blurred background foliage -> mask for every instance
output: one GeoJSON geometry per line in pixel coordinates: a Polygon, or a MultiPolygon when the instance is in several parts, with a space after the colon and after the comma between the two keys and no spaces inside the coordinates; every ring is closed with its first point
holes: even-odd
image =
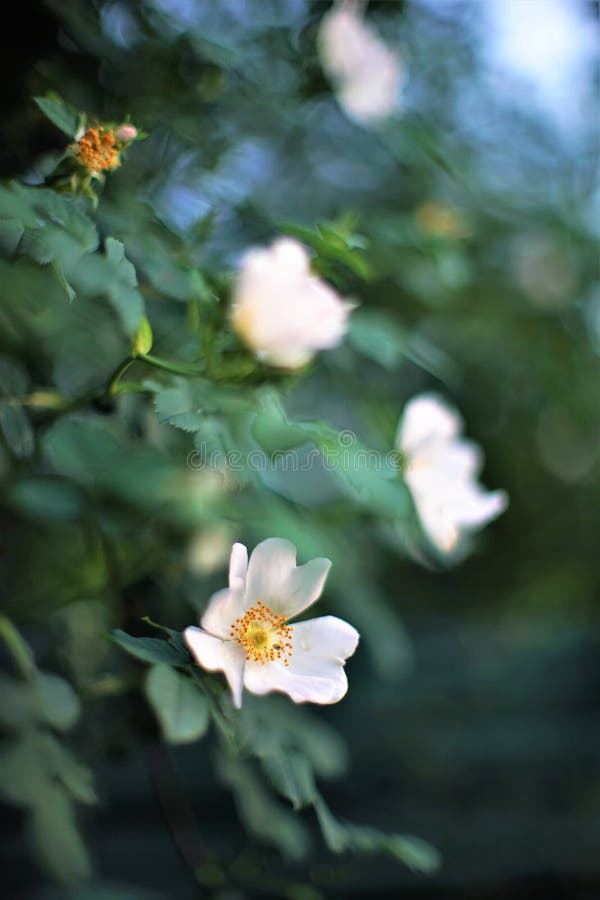
{"type": "Polygon", "coordinates": [[[315,37],[328,4],[303,0],[94,0],[52,0],[3,30],[5,108],[0,127],[0,241],[1,533],[4,659],[0,787],[7,802],[2,828],[7,896],[42,898],[331,897],[580,898],[599,896],[598,613],[600,295],[598,285],[597,4],[574,0],[504,0],[500,3],[370,2],[367,18],[402,56],[409,76],[398,113],[372,131],[346,119],[319,64],[315,37]],[[301,561],[323,554],[334,561],[321,611],[332,610],[355,624],[364,640],[348,668],[351,692],[338,708],[295,708],[284,698],[248,698],[239,720],[224,716],[218,675],[190,694],[176,643],[166,644],[143,616],[178,630],[193,622],[223,578],[231,541],[253,544],[273,534],[295,541],[301,561]],[[208,469],[197,464],[204,455],[330,445],[338,431],[353,431],[362,446],[388,453],[404,402],[426,388],[440,392],[459,408],[486,454],[485,483],[509,492],[509,512],[477,538],[467,559],[450,568],[426,548],[401,479],[313,467],[307,472],[208,469]],[[227,328],[227,304],[240,254],[284,232],[314,248],[316,269],[358,304],[347,341],[298,376],[257,366],[227,328]],[[53,170],[69,141],[31,99],[52,91],[99,122],[131,120],[147,133],[99,189],[99,206],[54,191],[53,170]],[[108,399],[103,392],[145,314],[153,327],[152,354],[198,371],[194,378],[174,375],[137,360],[127,373],[141,390],[108,399]],[[115,627],[155,642],[126,648],[153,668],[134,662],[106,637],[115,627]],[[161,699],[180,691],[190,712],[183,722],[169,717],[161,699]],[[444,864],[435,874],[436,853],[418,840],[383,836],[414,833],[439,848],[444,864]],[[294,816],[290,803],[315,809],[328,852],[308,810],[294,816]],[[313,776],[336,814],[360,828],[333,820],[313,776]]]}

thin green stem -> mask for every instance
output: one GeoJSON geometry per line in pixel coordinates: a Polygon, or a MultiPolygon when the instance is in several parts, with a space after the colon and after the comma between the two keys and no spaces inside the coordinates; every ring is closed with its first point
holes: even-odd
{"type": "Polygon", "coordinates": [[[10,620],[5,615],[0,615],[0,637],[4,642],[12,658],[19,673],[27,680],[35,679],[36,669],[32,653],[30,649],[10,620]]]}
{"type": "Polygon", "coordinates": [[[133,363],[135,361],[135,357],[129,356],[121,362],[110,378],[105,392],[106,396],[111,397],[115,395],[118,391],[118,382],[121,377],[133,363]]]}
{"type": "Polygon", "coordinates": [[[156,368],[176,374],[191,376],[201,375],[203,370],[196,366],[189,365],[182,363],[176,363],[164,360],[148,354],[140,354],[137,358],[156,368]]]}

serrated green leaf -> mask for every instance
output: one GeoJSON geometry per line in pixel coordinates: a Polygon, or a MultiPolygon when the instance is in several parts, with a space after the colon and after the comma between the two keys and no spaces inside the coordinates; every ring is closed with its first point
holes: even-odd
{"type": "Polygon", "coordinates": [[[156,715],[161,726],[164,738],[170,743],[178,744],[192,742],[203,736],[208,728],[210,718],[208,704],[202,693],[191,679],[177,672],[168,665],[160,663],[153,666],[147,674],[145,685],[145,694],[156,715]]]}
{"type": "Polygon", "coordinates": [[[50,95],[46,97],[33,97],[34,101],[47,118],[57,127],[70,137],[74,138],[80,126],[80,114],[56,95],[50,95]]]}
{"type": "Polygon", "coordinates": [[[195,406],[191,389],[185,382],[176,387],[164,389],[154,395],[154,404],[158,420],[162,424],[167,424],[188,432],[195,432],[200,428],[206,415],[201,406],[195,406]]]}
{"type": "Polygon", "coordinates": [[[119,629],[113,632],[111,636],[112,640],[128,653],[138,659],[148,663],[164,663],[169,665],[182,666],[189,664],[189,657],[186,657],[165,640],[147,637],[134,637],[119,629]]]}

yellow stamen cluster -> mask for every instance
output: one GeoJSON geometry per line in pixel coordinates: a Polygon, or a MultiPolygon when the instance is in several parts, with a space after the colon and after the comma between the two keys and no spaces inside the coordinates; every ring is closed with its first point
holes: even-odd
{"type": "Polygon", "coordinates": [[[293,627],[287,625],[285,616],[277,615],[268,607],[260,601],[259,601],[242,616],[237,618],[231,627],[230,638],[241,644],[245,651],[247,660],[263,663],[280,660],[287,666],[292,655],[293,649],[292,635],[293,627]]]}
{"type": "Polygon", "coordinates": [[[120,165],[119,153],[121,146],[117,141],[113,129],[102,127],[94,127],[88,129],[76,144],[72,148],[76,158],[81,165],[92,172],[104,171],[116,168],[120,165]]]}

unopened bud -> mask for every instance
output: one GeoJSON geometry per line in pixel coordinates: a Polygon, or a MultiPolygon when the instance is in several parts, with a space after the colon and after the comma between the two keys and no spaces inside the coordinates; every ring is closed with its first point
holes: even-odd
{"type": "Polygon", "coordinates": [[[137,356],[147,354],[151,349],[153,341],[153,336],[150,323],[145,315],[140,321],[140,323],[133,337],[132,344],[132,355],[137,356]]]}
{"type": "Polygon", "coordinates": [[[132,141],[136,138],[138,133],[137,129],[134,125],[130,124],[122,124],[116,131],[116,137],[119,141],[124,142],[132,141]]]}

